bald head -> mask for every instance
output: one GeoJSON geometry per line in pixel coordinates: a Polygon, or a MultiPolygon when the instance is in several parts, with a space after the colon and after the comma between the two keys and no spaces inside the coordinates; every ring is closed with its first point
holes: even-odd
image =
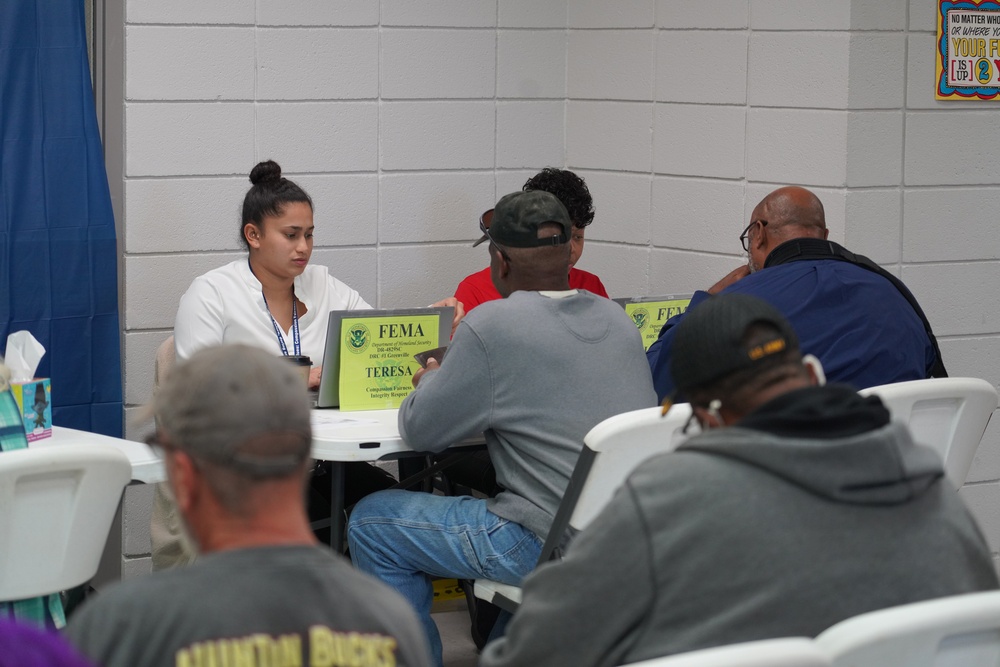
{"type": "Polygon", "coordinates": [[[787,227],[786,240],[803,236],[825,238],[826,228],[824,208],[818,197],[807,189],[796,186],[788,186],[776,190],[767,195],[754,210],[754,218],[768,221],[769,231],[774,232],[787,227]]]}
{"type": "Polygon", "coordinates": [[[807,189],[795,186],[788,186],[776,190],[767,195],[755,208],[751,217],[751,225],[748,229],[749,243],[749,266],[751,271],[755,271],[763,266],[769,253],[780,244],[793,239],[804,237],[826,239],[828,234],[823,206],[818,197],[807,189]]]}

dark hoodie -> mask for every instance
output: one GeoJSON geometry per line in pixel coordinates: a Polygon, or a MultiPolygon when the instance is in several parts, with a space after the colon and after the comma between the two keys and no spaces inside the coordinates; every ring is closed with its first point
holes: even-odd
{"type": "Polygon", "coordinates": [[[941,461],[932,449],[914,444],[905,426],[891,422],[878,398],[863,398],[844,386],[801,389],[774,399],[734,427],[714,430],[692,438],[677,451],[652,458],[633,474],[606,510],[573,542],[564,561],[538,569],[524,584],[524,602],[504,638],[487,646],[480,665],[614,665],[711,646],[783,636],[814,636],[837,622],[863,612],[936,597],[997,588],[997,579],[987,544],[953,488],[944,480],[941,461]]]}

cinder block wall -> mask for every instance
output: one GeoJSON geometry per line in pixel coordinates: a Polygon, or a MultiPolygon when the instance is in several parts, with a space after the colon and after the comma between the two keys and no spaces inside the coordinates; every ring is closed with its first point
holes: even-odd
{"type": "MultiPolygon", "coordinates": [[[[598,208],[581,266],[600,275],[613,295],[680,293],[706,287],[743,261],[737,237],[757,201],[780,184],[800,184],[814,189],[824,201],[832,237],[899,273],[921,300],[939,336],[951,373],[1000,381],[1000,322],[988,304],[1000,273],[1000,238],[990,225],[1000,202],[1000,137],[990,125],[997,115],[989,103],[940,103],[933,100],[934,0],[718,0],[710,5],[692,0],[363,0],[323,3],[301,0],[228,0],[217,2],[131,0],[126,4],[123,199],[126,402],[135,407],[151,394],[153,352],[172,327],[177,301],[193,277],[237,256],[238,213],[250,165],[272,157],[316,199],[317,247],[314,258],[379,306],[423,304],[451,293],[460,278],[486,264],[485,252],[469,248],[479,213],[543,165],[565,165],[586,177],[598,208]]],[[[989,428],[962,496],[973,506],[995,553],[1000,547],[1000,424],[989,428]]]]}
{"type": "Polygon", "coordinates": [[[277,0],[167,3],[133,0],[125,6],[124,168],[123,183],[126,404],[137,407],[151,396],[154,348],[171,332],[178,300],[195,276],[241,255],[238,244],[239,212],[250,169],[258,160],[272,158],[316,200],[316,248],[312,261],[329,265],[332,273],[379,306],[423,305],[452,294],[461,278],[487,264],[486,251],[472,248],[479,214],[543,165],[564,165],[567,2],[359,0],[329,3],[277,0]]]}

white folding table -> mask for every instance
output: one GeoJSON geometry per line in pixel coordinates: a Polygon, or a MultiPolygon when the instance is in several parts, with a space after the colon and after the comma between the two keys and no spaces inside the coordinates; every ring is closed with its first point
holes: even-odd
{"type": "MultiPolygon", "coordinates": [[[[312,454],[315,459],[331,462],[331,546],[338,551],[343,543],[345,523],[344,478],[346,463],[396,459],[408,456],[423,455],[407,446],[400,435],[398,427],[398,409],[343,412],[338,410],[318,409],[312,413],[313,440],[312,454]]],[[[450,446],[482,446],[485,442],[484,437],[480,436],[450,446]]]]}
{"type": "MultiPolygon", "coordinates": [[[[312,446],[312,458],[331,462],[331,544],[337,548],[342,544],[345,523],[344,474],[346,463],[396,459],[419,454],[407,446],[400,435],[397,423],[398,409],[346,412],[337,410],[317,409],[312,412],[313,439],[312,446]]],[[[32,442],[29,446],[33,448],[88,443],[112,445],[125,453],[132,464],[132,478],[134,483],[157,483],[166,479],[163,463],[147,444],[64,427],[54,426],[52,437],[32,442]]],[[[482,445],[484,441],[481,436],[458,444],[462,446],[482,445]]]]}

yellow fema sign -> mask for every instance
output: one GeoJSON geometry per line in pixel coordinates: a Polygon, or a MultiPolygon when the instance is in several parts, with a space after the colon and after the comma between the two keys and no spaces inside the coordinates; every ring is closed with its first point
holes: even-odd
{"type": "Polygon", "coordinates": [[[345,411],[397,408],[412,389],[412,376],[421,367],[412,355],[439,346],[439,332],[440,316],[434,312],[426,315],[383,315],[366,317],[346,318],[342,319],[339,385],[340,409],[345,411]]]}
{"type": "Polygon", "coordinates": [[[648,350],[651,344],[656,340],[663,325],[668,319],[686,311],[690,301],[690,297],[661,300],[627,302],[623,303],[626,312],[633,320],[642,336],[644,348],[648,350]]]}

